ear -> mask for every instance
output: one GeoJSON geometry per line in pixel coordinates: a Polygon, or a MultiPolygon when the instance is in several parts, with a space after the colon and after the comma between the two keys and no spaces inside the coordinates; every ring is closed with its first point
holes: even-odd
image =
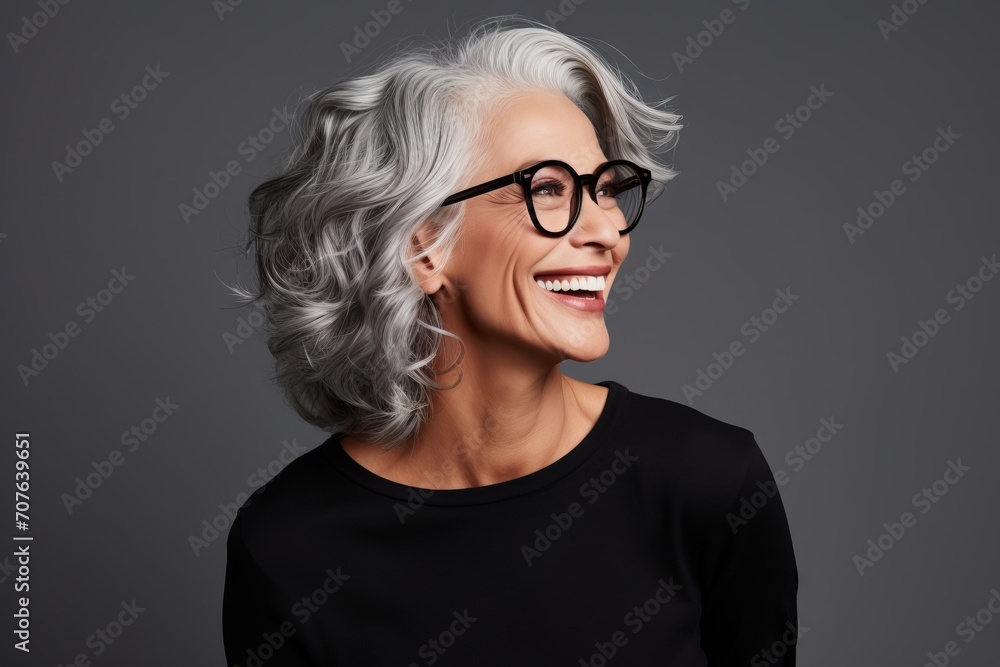
{"type": "MultiPolygon", "coordinates": [[[[437,248],[418,259],[410,262],[415,279],[425,293],[433,297],[439,292],[446,295],[451,291],[447,279],[440,271],[442,267],[440,260],[441,254],[437,248]]],[[[432,245],[436,238],[433,223],[429,220],[421,224],[412,236],[408,258],[411,259],[432,245]]]]}

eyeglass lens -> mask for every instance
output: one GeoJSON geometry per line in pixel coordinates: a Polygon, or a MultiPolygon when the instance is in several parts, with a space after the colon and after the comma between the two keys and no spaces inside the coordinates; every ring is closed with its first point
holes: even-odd
{"type": "MultiPolygon", "coordinates": [[[[581,205],[576,199],[576,191],[572,174],[562,166],[550,165],[540,169],[532,175],[530,186],[531,197],[536,219],[546,231],[560,232],[566,229],[574,212],[581,205]]],[[[599,173],[595,191],[598,205],[620,230],[628,228],[639,215],[642,193],[640,174],[633,168],[622,164],[608,166],[599,173]]],[[[583,196],[589,196],[584,187],[583,196]]]]}

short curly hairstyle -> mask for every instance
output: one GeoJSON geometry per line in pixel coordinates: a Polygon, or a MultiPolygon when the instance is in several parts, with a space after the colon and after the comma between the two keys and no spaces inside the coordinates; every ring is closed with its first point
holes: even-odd
{"type": "Polygon", "coordinates": [[[291,126],[292,146],[278,173],[256,185],[249,197],[250,232],[241,251],[255,253],[259,291],[231,288],[245,302],[263,305],[268,348],[275,359],[276,378],[290,403],[303,419],[327,431],[340,430],[387,450],[414,438],[429,414],[430,391],[450,388],[437,384],[432,364],[445,336],[458,337],[444,329],[436,306],[419,285],[409,263],[438,248],[445,264],[458,239],[466,204],[440,207],[449,195],[465,186],[491,118],[519,91],[550,90],[566,94],[592,121],[602,150],[612,159],[627,159],[650,168],[653,179],[647,193],[648,205],[677,173],[652,155],[676,144],[681,116],[662,108],[672,97],[654,105],[644,104],[634,83],[584,43],[532,19],[509,15],[474,22],[464,35],[399,50],[366,75],[346,79],[308,96],[291,126]],[[434,243],[411,257],[413,234],[427,222],[434,243]]]}

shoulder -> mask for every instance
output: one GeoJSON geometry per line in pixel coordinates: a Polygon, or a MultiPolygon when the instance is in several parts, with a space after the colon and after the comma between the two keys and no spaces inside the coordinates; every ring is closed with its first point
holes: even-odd
{"type": "Polygon", "coordinates": [[[667,399],[630,392],[619,423],[630,444],[634,443],[636,455],[647,460],[642,466],[675,502],[700,507],[710,513],[729,507],[737,496],[749,471],[764,459],[753,433],[746,428],[721,420],[692,407],[667,399]]]}
{"type": "Polygon", "coordinates": [[[330,436],[326,441],[298,456],[256,490],[240,506],[234,523],[249,547],[266,542],[271,543],[283,543],[285,538],[300,534],[304,524],[313,514],[312,510],[326,504],[335,488],[334,470],[328,461],[329,448],[338,445],[335,436],[330,436]]]}
{"type": "Polygon", "coordinates": [[[624,412],[624,422],[639,430],[651,442],[656,442],[660,450],[687,457],[708,458],[716,463],[745,462],[754,446],[754,434],[746,428],[717,418],[692,407],[667,399],[630,392],[624,412]]]}

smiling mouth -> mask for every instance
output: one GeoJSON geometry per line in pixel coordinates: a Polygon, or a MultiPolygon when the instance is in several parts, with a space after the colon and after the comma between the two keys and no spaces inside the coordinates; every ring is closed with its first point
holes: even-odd
{"type": "Polygon", "coordinates": [[[604,276],[580,276],[561,278],[547,276],[543,278],[535,278],[536,284],[543,289],[559,296],[573,297],[592,300],[603,294],[606,284],[604,276]]]}

